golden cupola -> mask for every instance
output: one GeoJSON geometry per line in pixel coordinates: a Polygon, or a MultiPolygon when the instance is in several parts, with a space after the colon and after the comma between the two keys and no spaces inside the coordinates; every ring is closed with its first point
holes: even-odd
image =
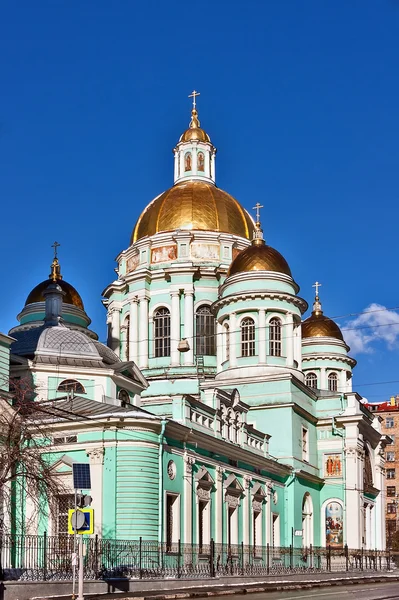
{"type": "Polygon", "coordinates": [[[258,214],[256,223],[254,237],[251,246],[241,251],[236,257],[231,264],[228,272],[227,277],[240,273],[255,271],[269,271],[282,273],[291,277],[292,275],[289,265],[283,256],[276,250],[265,243],[258,214]]]}
{"type": "Polygon", "coordinates": [[[63,298],[63,303],[73,305],[82,310],[84,310],[83,300],[75,288],[70,284],[64,280],[61,274],[61,270],[57,255],[56,246],[55,249],[54,258],[51,267],[51,271],[48,278],[37,285],[29,294],[24,305],[26,306],[33,303],[40,302],[45,302],[45,297],[44,293],[45,291],[51,283],[57,283],[64,293],[63,298]]]}
{"type": "Polygon", "coordinates": [[[341,331],[337,324],[331,319],[323,315],[323,313],[319,296],[316,290],[315,302],[314,300],[312,313],[302,324],[302,339],[317,337],[329,337],[344,341],[344,339],[341,331]]]}
{"type": "Polygon", "coordinates": [[[196,99],[199,93],[194,91],[191,95],[193,102],[189,127],[181,136],[174,150],[174,185],[154,199],[141,214],[132,232],[131,244],[147,236],[176,230],[211,231],[232,234],[249,240],[253,237],[254,223],[251,217],[235,198],[215,185],[215,161],[216,149],[211,142],[208,134],[201,128],[196,105],[196,99]]]}

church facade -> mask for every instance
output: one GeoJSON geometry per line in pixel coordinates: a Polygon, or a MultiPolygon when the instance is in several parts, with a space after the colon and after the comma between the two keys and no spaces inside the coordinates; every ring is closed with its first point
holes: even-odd
{"type": "Polygon", "coordinates": [[[311,315],[304,319],[309,304],[299,294],[299,288],[283,255],[264,241],[258,208],[255,222],[235,198],[216,186],[216,149],[199,121],[194,99],[191,121],[174,148],[174,184],[145,207],[134,228],[129,246],[117,256],[117,278],[102,292],[107,313],[108,343],[102,345],[92,330],[79,293],[63,279],[56,251],[49,278],[32,290],[14,328],[0,340],[7,362],[10,351],[10,377],[30,377],[36,388],[36,400],[53,412],[51,456],[70,493],[59,499],[59,517],[29,519],[29,531],[65,534],[67,510],[73,501],[71,470],[72,462],[90,462],[96,534],[111,538],[156,540],[170,546],[178,541],[205,546],[212,540],[230,545],[321,546],[383,549],[385,544],[384,489],[384,449],[386,440],[377,417],[369,412],[352,386],[352,371],[356,364],[337,324],[323,314],[317,286],[311,315]]]}

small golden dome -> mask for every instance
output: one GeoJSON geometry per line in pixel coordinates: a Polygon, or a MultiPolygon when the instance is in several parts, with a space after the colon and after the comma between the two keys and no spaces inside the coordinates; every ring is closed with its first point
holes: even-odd
{"type": "Polygon", "coordinates": [[[266,245],[263,239],[258,237],[253,240],[252,245],[240,252],[233,261],[230,266],[227,277],[243,272],[258,271],[270,271],[283,273],[292,277],[290,268],[284,257],[276,250],[270,246],[266,245]]]}
{"type": "Polygon", "coordinates": [[[25,306],[35,302],[45,302],[45,297],[43,293],[48,287],[50,284],[57,283],[61,288],[64,293],[63,299],[63,303],[73,305],[83,310],[84,310],[83,302],[78,292],[72,285],[65,281],[63,279],[59,262],[56,254],[58,245],[55,241],[55,255],[51,267],[51,272],[48,279],[38,284],[29,294],[25,303],[25,306]]]}
{"type": "Polygon", "coordinates": [[[192,112],[191,121],[189,127],[182,135],[179,140],[179,142],[185,142],[193,140],[197,140],[203,142],[211,142],[210,138],[206,132],[200,127],[200,122],[198,118],[198,114],[197,110],[193,107],[192,112]]]}
{"type": "Polygon", "coordinates": [[[323,315],[323,312],[321,308],[321,304],[318,296],[316,296],[312,313],[302,324],[302,338],[321,337],[330,337],[344,341],[344,339],[341,331],[337,324],[331,319],[323,315]]]}
{"type": "MultiPolygon", "coordinates": [[[[65,294],[63,297],[63,303],[73,305],[83,310],[84,310],[83,302],[79,294],[75,288],[63,279],[56,279],[55,281],[61,288],[65,294]]],[[[45,300],[43,293],[51,283],[54,283],[54,279],[50,278],[40,283],[31,291],[26,300],[25,306],[35,302],[44,302],[45,300]]]]}
{"type": "Polygon", "coordinates": [[[153,235],[160,232],[172,231],[177,229],[214,231],[228,233],[248,239],[252,237],[254,226],[253,220],[234,197],[212,184],[195,180],[178,183],[153,200],[142,213],[136,224],[131,237],[131,244],[144,237],[153,235]]]}

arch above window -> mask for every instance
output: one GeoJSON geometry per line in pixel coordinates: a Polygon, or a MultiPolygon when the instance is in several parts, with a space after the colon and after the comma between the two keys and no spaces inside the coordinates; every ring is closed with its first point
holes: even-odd
{"type": "Polygon", "coordinates": [[[82,393],[86,393],[84,386],[78,381],[73,379],[66,379],[60,383],[57,389],[58,392],[72,392],[81,394],[82,393]]]}
{"type": "Polygon", "coordinates": [[[316,373],[312,372],[310,372],[306,374],[305,381],[306,385],[310,387],[311,388],[316,389],[317,387],[318,379],[316,373]]]}
{"type": "Polygon", "coordinates": [[[121,402],[122,406],[127,405],[125,404],[130,404],[130,398],[129,394],[126,390],[122,389],[121,389],[118,394],[118,398],[121,402]]]}
{"type": "Polygon", "coordinates": [[[338,377],[337,373],[330,373],[328,376],[328,390],[331,391],[337,391],[338,389],[338,377]]]}
{"type": "Polygon", "coordinates": [[[277,317],[273,317],[269,323],[269,354],[272,356],[282,356],[282,324],[281,320],[277,317]]]}
{"type": "Polygon", "coordinates": [[[155,357],[161,357],[170,356],[170,342],[171,344],[170,331],[171,326],[170,319],[170,312],[167,308],[163,307],[156,310],[153,315],[154,329],[154,343],[155,357]]]}
{"type": "Polygon", "coordinates": [[[255,354],[255,324],[254,320],[250,317],[246,317],[240,322],[241,334],[241,354],[243,357],[254,356],[255,354]]]}
{"type": "Polygon", "coordinates": [[[212,356],[216,355],[216,337],[215,333],[216,325],[215,317],[212,313],[209,305],[202,305],[196,309],[196,354],[199,356],[212,356]]]}

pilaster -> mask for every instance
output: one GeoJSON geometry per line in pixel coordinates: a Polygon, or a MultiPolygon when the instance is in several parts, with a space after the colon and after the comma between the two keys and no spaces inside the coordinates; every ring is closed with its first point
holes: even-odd
{"type": "Polygon", "coordinates": [[[149,348],[149,303],[149,299],[145,296],[140,297],[139,311],[140,315],[139,326],[139,355],[138,359],[140,368],[148,368],[149,348]]]}
{"type": "Polygon", "coordinates": [[[194,292],[191,288],[190,290],[184,289],[184,336],[187,340],[190,348],[188,352],[185,353],[184,358],[184,364],[189,365],[194,365],[194,339],[193,335],[194,321],[194,292]]]}
{"type": "Polygon", "coordinates": [[[171,300],[171,366],[178,366],[180,363],[180,354],[178,350],[178,346],[180,339],[180,290],[174,290],[170,292],[171,300]]]}
{"type": "Polygon", "coordinates": [[[104,447],[87,448],[86,453],[90,461],[91,482],[92,506],[94,509],[94,517],[95,515],[94,524],[94,534],[102,535],[103,492],[103,474],[104,454],[105,450],[104,447]]]}

